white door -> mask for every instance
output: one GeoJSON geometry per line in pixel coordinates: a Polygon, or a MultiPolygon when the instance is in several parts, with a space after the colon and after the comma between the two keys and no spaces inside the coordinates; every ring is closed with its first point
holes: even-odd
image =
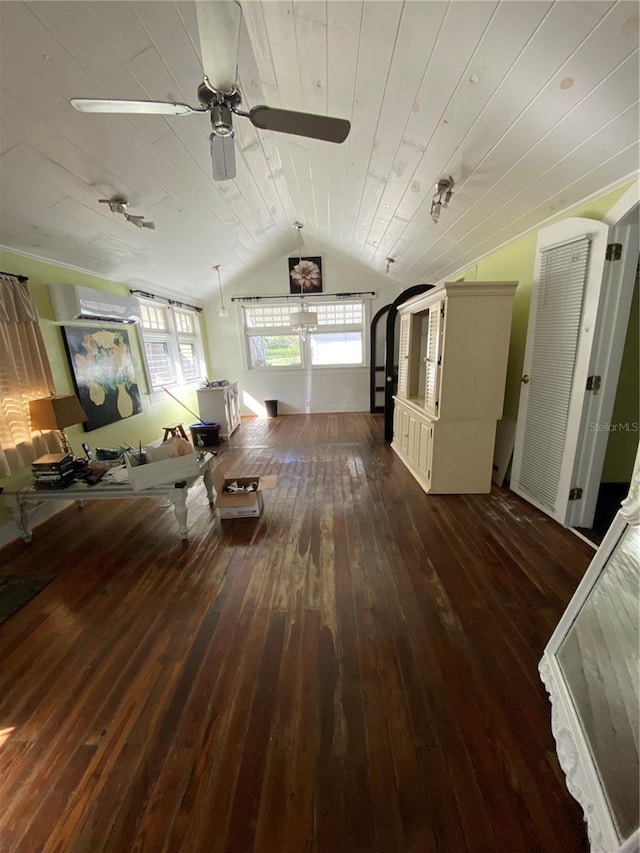
{"type": "Polygon", "coordinates": [[[511,481],[513,490],[561,523],[566,523],[578,442],[587,391],[588,369],[590,365],[609,229],[604,223],[588,219],[570,218],[539,232],[529,318],[511,481]]]}
{"type": "MultiPolygon", "coordinates": [[[[604,221],[610,225],[609,242],[617,249],[606,262],[601,292],[595,342],[588,374],[598,377],[599,387],[596,393],[588,394],[579,433],[573,481],[582,491],[581,500],[570,501],[565,522],[567,526],[591,528],[593,523],[616,395],[627,329],[629,322],[640,248],[640,231],[638,189],[637,185],[612,208],[604,221]]],[[[638,428],[635,422],[625,426],[633,431],[638,428]]],[[[639,322],[636,316],[632,322],[639,322]]]]}

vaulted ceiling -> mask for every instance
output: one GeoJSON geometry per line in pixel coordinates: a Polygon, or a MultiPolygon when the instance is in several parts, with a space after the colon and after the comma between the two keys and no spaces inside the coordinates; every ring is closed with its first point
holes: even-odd
{"type": "Polygon", "coordinates": [[[637,2],[548,2],[541,0],[418,2],[337,0],[294,2],[245,0],[237,74],[245,108],[261,103],[350,119],[350,137],[339,145],[255,129],[247,119],[236,117],[237,177],[232,181],[212,182],[208,116],[85,115],[71,109],[70,97],[172,100],[197,105],[196,90],[202,76],[195,8],[192,2],[0,2],[1,51],[0,156],[0,242],[6,247],[142,287],[181,293],[203,302],[216,291],[211,265],[220,263],[225,282],[298,249],[294,221],[303,221],[305,254],[327,251],[381,271],[387,257],[394,257],[393,278],[405,284],[438,280],[580,200],[638,174],[639,20],[637,2]],[[128,198],[130,212],[154,221],[157,230],[138,229],[97,201],[120,194],[128,198]],[[436,225],[429,215],[437,180],[451,174],[455,183],[452,200],[436,225]]]}

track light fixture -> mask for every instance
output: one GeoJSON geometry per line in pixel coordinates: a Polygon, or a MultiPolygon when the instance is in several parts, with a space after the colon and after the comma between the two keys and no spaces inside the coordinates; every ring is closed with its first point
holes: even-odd
{"type": "Polygon", "coordinates": [[[155,230],[155,223],[151,221],[146,221],[143,215],[133,215],[128,212],[129,202],[123,197],[115,197],[112,199],[99,199],[98,202],[102,204],[108,204],[111,213],[123,215],[127,222],[129,222],[139,228],[143,228],[155,230]]]}
{"type": "Polygon", "coordinates": [[[452,176],[445,178],[441,178],[436,185],[436,192],[433,197],[431,207],[430,215],[434,223],[438,223],[442,208],[446,208],[451,199],[454,183],[452,176]]]}

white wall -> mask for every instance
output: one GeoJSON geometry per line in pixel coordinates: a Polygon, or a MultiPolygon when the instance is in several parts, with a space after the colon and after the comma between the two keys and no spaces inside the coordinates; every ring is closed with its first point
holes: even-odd
{"type": "Polygon", "coordinates": [[[224,282],[224,273],[222,269],[224,297],[230,315],[228,319],[218,318],[219,299],[204,308],[213,374],[210,379],[238,380],[243,414],[260,413],[265,399],[278,399],[278,414],[320,412],[369,411],[369,327],[371,319],[382,306],[393,301],[404,288],[389,275],[346,262],[334,256],[304,247],[303,256],[322,255],[323,289],[324,294],[357,291],[375,291],[376,296],[366,302],[368,314],[365,350],[367,366],[360,368],[271,369],[247,370],[241,326],[241,308],[230,300],[232,296],[271,295],[289,295],[288,262],[286,256],[269,266],[229,283],[224,282]]]}

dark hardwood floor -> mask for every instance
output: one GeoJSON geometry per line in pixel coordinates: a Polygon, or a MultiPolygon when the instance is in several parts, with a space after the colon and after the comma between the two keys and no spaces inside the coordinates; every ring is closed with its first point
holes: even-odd
{"type": "Polygon", "coordinates": [[[550,731],[550,706],[536,669],[542,650],[594,553],[590,547],[505,489],[486,496],[426,496],[384,442],[382,418],[362,414],[283,417],[245,422],[217,459],[228,475],[278,474],[278,488],[266,494],[262,518],[219,523],[200,485],[190,493],[190,541],[181,543],[171,510],[152,500],[92,503],[66,510],[37,527],[32,545],[17,542],[0,551],[0,570],[6,574],[55,574],[55,580],[0,628],[0,849],[13,853],[125,851],[259,851],[263,853],[461,853],[471,851],[586,853],[588,846],[580,808],[567,792],[550,731]]]}

